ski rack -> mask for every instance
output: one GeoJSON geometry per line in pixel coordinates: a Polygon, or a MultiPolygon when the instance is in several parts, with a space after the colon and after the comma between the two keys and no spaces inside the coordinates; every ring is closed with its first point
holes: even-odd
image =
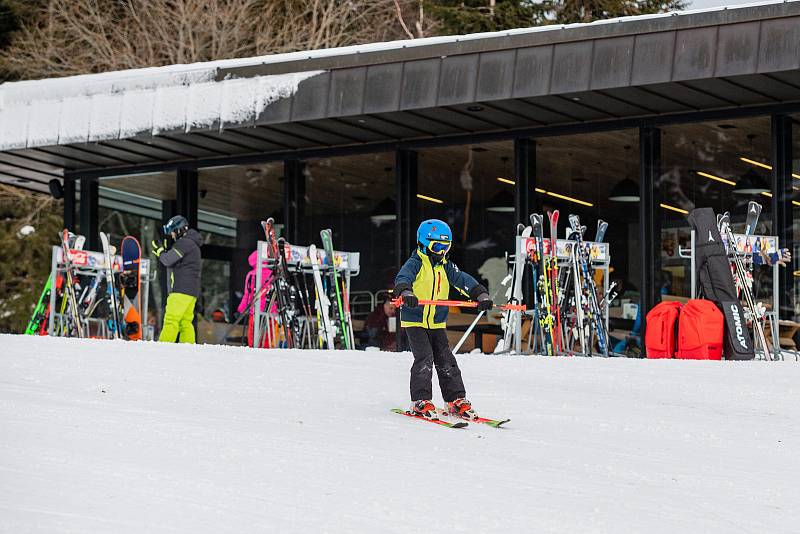
{"type": "MultiPolygon", "coordinates": [[[[107,268],[104,253],[95,251],[77,250],[70,250],[70,259],[78,277],[94,277],[104,275],[107,268]]],[[[140,261],[140,290],[142,297],[142,306],[141,315],[143,322],[143,340],[152,340],[152,329],[147,328],[146,322],[148,315],[150,275],[150,260],[143,257],[140,261]]],[[[92,333],[89,337],[98,338],[112,339],[113,335],[108,324],[108,317],[87,317],[82,319],[86,332],[92,333]]],[[[50,294],[50,311],[48,322],[48,335],[58,337],[66,322],[66,315],[56,311],[57,292],[53,290],[50,294]]],[[[51,260],[51,284],[54,289],[59,275],[65,274],[66,267],[61,246],[53,246],[51,260]]],[[[119,274],[122,269],[122,257],[115,254],[112,269],[114,274],[119,274]]],[[[97,299],[104,298],[104,294],[97,299]]]]}
{"type": "MultiPolygon", "coordinates": [[[[745,259],[753,256],[754,250],[763,251],[767,254],[780,256],[779,240],[777,236],[755,235],[747,236],[743,234],[734,233],[736,252],[728,250],[728,260],[734,258],[734,254],[745,259]]],[[[776,260],[771,266],[773,271],[772,275],[773,288],[772,309],[765,314],[770,323],[773,351],[773,356],[782,360],[784,352],[793,352],[781,350],[779,342],[779,266],[776,260]]],[[[697,298],[697,285],[695,256],[694,252],[696,247],[696,231],[692,229],[690,235],[690,248],[679,247],[678,253],[681,258],[690,259],[691,283],[691,298],[697,298]]],[[[755,351],[764,359],[768,359],[763,351],[755,351]]],[[[750,267],[750,273],[755,265],[752,261],[747,263],[750,267]]],[[[726,241],[726,249],[730,248],[726,241]]]]}
{"type": "MultiPolygon", "coordinates": [[[[334,250],[334,260],[336,264],[338,273],[344,278],[345,291],[348,301],[350,297],[351,278],[360,274],[360,252],[344,252],[334,250]]],[[[314,273],[309,255],[309,247],[285,243],[286,264],[289,272],[309,275],[314,273]]],[[[257,248],[256,279],[256,288],[261,288],[264,281],[261,276],[263,268],[275,269],[278,259],[270,257],[270,247],[266,241],[258,241],[257,248]]],[[[254,329],[253,333],[254,345],[258,346],[263,330],[267,337],[271,335],[272,328],[264,328],[264,325],[271,325],[277,320],[277,316],[268,311],[261,311],[261,306],[257,305],[254,308],[254,329]]],[[[333,266],[327,261],[327,255],[323,249],[317,248],[317,255],[320,260],[319,270],[322,275],[329,274],[333,266]]],[[[316,317],[309,318],[302,315],[301,321],[303,325],[303,340],[307,337],[312,340],[307,348],[313,348],[313,337],[306,334],[310,331],[311,325],[316,325],[316,317]]],[[[267,308],[271,307],[267,301],[267,308]]]]}
{"type": "MultiPolygon", "coordinates": [[[[597,242],[583,241],[581,245],[589,247],[591,265],[593,269],[603,271],[603,295],[607,294],[609,288],[610,244],[605,242],[597,242]]],[[[524,265],[530,251],[537,247],[537,239],[534,235],[530,237],[516,236],[516,252],[514,258],[517,266],[524,265]]],[[[556,252],[557,264],[559,271],[570,263],[572,249],[576,241],[564,239],[556,239],[556,252]]],[[[529,315],[533,321],[534,310],[527,310],[523,312],[513,312],[515,349],[517,354],[522,354],[521,345],[522,314],[529,315]]],[[[609,303],[605,301],[602,311],[607,333],[609,325],[609,303]]],[[[551,244],[550,238],[544,238],[542,245],[545,254],[550,254],[551,244]]],[[[603,354],[591,352],[585,356],[601,355],[608,356],[610,341],[606,341],[606,350],[603,354]]],[[[573,351],[562,351],[557,355],[570,355],[577,354],[573,351]]]]}

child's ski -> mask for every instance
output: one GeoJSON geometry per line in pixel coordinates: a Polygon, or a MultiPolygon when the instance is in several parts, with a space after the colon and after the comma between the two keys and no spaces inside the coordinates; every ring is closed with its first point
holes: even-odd
{"type": "Polygon", "coordinates": [[[437,413],[442,417],[447,417],[464,420],[465,421],[478,423],[485,424],[494,428],[499,428],[504,424],[510,422],[510,419],[504,419],[502,420],[486,418],[482,417],[478,417],[474,419],[462,418],[454,414],[451,414],[445,410],[441,409],[437,409],[437,413]]]}
{"type": "Polygon", "coordinates": [[[441,419],[430,419],[414,414],[409,411],[396,408],[391,410],[392,412],[412,418],[432,423],[449,428],[464,428],[468,426],[468,422],[461,421],[453,423],[445,421],[441,419]]]}

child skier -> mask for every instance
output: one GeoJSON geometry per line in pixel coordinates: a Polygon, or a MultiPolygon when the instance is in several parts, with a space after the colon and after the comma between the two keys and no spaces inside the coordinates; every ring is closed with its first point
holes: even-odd
{"type": "MultiPolygon", "coordinates": [[[[258,251],[253,251],[248,259],[251,268],[246,277],[243,296],[240,302],[237,311],[241,314],[249,310],[248,331],[248,347],[254,347],[254,317],[256,306],[253,302],[255,297],[260,292],[256,287],[257,271],[256,271],[258,251]]],[[[268,268],[262,268],[261,279],[262,277],[262,287],[267,289],[261,296],[259,305],[261,313],[266,310],[267,294],[272,282],[273,271],[268,268]]],[[[267,338],[265,336],[261,344],[261,348],[267,348],[267,338]]],[[[278,311],[276,303],[271,310],[274,313],[278,311]]]]}
{"type": "Polygon", "coordinates": [[[471,276],[460,271],[456,265],[446,258],[452,244],[452,231],[445,222],[435,219],[422,221],[417,232],[417,249],[401,268],[395,280],[394,295],[402,297],[401,324],[407,335],[414,357],[410,375],[411,409],[414,414],[430,419],[437,419],[435,407],[432,401],[432,372],[435,365],[441,391],[449,413],[465,419],[473,419],[477,417],[470,404],[465,398],[465,388],[457,362],[449,347],[446,332],[446,322],[449,307],[428,305],[419,308],[418,299],[447,300],[451,286],[464,295],[478,302],[478,310],[490,310],[493,304],[486,289],[471,276]]]}
{"type": "Polygon", "coordinates": [[[179,214],[169,220],[163,227],[164,241],[160,244],[153,241],[153,253],[167,269],[169,293],[164,318],[164,322],[159,341],[164,342],[176,342],[180,333],[180,343],[195,343],[195,332],[193,324],[195,305],[201,289],[201,254],[202,238],[198,231],[189,228],[188,220],[179,214]],[[175,242],[167,251],[167,235],[175,242]]]}

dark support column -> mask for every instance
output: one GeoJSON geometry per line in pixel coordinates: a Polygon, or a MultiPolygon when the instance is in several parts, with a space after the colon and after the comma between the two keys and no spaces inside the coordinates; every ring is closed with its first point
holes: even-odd
{"type": "MultiPolygon", "coordinates": [[[[773,165],[772,176],[772,234],[777,236],[781,247],[785,247],[793,251],[792,206],[792,125],[792,119],[785,115],[772,115],[772,161],[773,165]]],[[[780,311],[786,318],[790,318],[793,314],[792,290],[793,284],[791,268],[780,268],[779,273],[779,305],[780,311]]]]}
{"type": "Polygon", "coordinates": [[[198,193],[198,171],[195,169],[178,169],[176,177],[177,183],[177,203],[176,207],[177,213],[187,218],[190,227],[197,229],[198,225],[198,204],[199,200],[198,193]]]}
{"type": "MultiPolygon", "coordinates": [[[[640,257],[641,275],[640,286],[642,314],[645,318],[647,313],[660,299],[658,280],[661,272],[660,249],[661,232],[659,212],[660,196],[658,188],[658,184],[661,171],[661,153],[660,130],[653,127],[642,127],[639,131],[640,155],[640,200],[639,211],[640,233],[639,237],[640,245],[640,257]]],[[[644,325],[643,323],[642,342],[644,339],[644,325]]]]}
{"type": "Polygon", "coordinates": [[[75,179],[66,176],[63,180],[63,211],[64,227],[70,231],[75,232],[77,227],[76,222],[76,188],[75,179]]]}
{"type": "Polygon", "coordinates": [[[177,214],[177,200],[162,200],[162,213],[161,226],[172,217],[177,214]]]}
{"type": "Polygon", "coordinates": [[[395,249],[398,270],[416,245],[416,227],[419,222],[417,212],[418,156],[415,151],[401,149],[396,152],[396,193],[397,201],[396,238],[395,249]]]}
{"type": "MultiPolygon", "coordinates": [[[[395,255],[398,270],[416,246],[416,228],[419,222],[417,212],[418,168],[418,154],[414,151],[401,149],[396,151],[395,162],[396,204],[397,209],[395,255]]],[[[408,350],[408,341],[403,330],[400,326],[402,311],[397,316],[397,338],[396,351],[408,350]]]]}
{"type": "Polygon", "coordinates": [[[284,161],[284,194],[283,205],[284,221],[278,221],[285,224],[284,236],[291,243],[299,243],[305,239],[303,228],[305,200],[305,177],[304,173],[305,163],[300,160],[293,159],[284,161]]]}
{"type": "Polygon", "coordinates": [[[529,215],[534,212],[538,213],[541,207],[538,197],[533,193],[536,186],[536,145],[534,140],[527,138],[522,138],[514,140],[514,169],[516,186],[515,187],[515,223],[530,224],[529,215]]]}
{"type": "Polygon", "coordinates": [[[99,235],[99,184],[98,180],[90,178],[81,178],[80,191],[80,233],[86,237],[85,249],[95,251],[100,250],[99,235]]]}

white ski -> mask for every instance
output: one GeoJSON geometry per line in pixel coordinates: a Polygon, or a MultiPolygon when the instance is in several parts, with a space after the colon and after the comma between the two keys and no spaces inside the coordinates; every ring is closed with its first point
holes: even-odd
{"type": "Polygon", "coordinates": [[[113,334],[113,339],[119,339],[119,334],[120,322],[118,305],[116,293],[116,289],[113,278],[113,257],[108,236],[104,231],[99,233],[105,258],[105,264],[106,268],[105,272],[108,291],[110,292],[111,298],[111,303],[112,311],[111,316],[114,323],[113,334]]]}
{"type": "Polygon", "coordinates": [[[323,287],[316,246],[312,243],[309,247],[308,252],[312,267],[315,286],[317,293],[317,299],[316,306],[318,310],[321,323],[319,326],[320,330],[324,335],[327,349],[331,350],[335,350],[334,335],[329,316],[330,302],[323,287]]]}

